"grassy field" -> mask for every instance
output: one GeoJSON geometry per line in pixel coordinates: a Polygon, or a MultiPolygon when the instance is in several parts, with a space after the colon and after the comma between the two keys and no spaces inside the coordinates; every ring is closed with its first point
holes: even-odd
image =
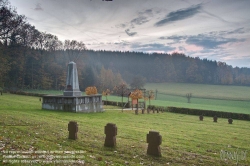
{"type": "Polygon", "coordinates": [[[145,89],[158,90],[157,98],[150,103],[153,105],[166,106],[170,106],[199,109],[220,111],[241,113],[250,114],[250,87],[242,86],[228,86],[216,85],[194,84],[172,83],[158,83],[156,84],[152,83],[150,84],[146,84],[145,89]],[[187,103],[187,99],[185,96],[186,93],[192,93],[191,103],[187,103]]]}
{"type": "MultiPolygon", "coordinates": [[[[169,106],[200,109],[229,112],[234,112],[239,113],[250,114],[250,87],[244,86],[232,86],[197,84],[175,83],[147,83],[145,86],[146,89],[155,91],[157,89],[158,92],[156,100],[151,100],[151,105],[165,106],[169,106]],[[187,103],[187,98],[185,97],[186,93],[192,93],[193,97],[191,99],[191,103],[187,103]]],[[[63,94],[63,91],[58,91],[32,90],[27,91],[29,92],[60,95],[63,94]]],[[[108,101],[122,101],[121,97],[113,96],[108,96],[108,101]]],[[[102,100],[107,100],[104,96],[102,100]]],[[[124,98],[124,101],[127,101],[127,98],[124,98]]],[[[147,106],[149,103],[147,100],[147,106]]]]}
{"type": "Polygon", "coordinates": [[[177,83],[147,83],[144,87],[148,90],[153,90],[155,91],[157,89],[159,93],[165,93],[171,95],[184,96],[188,93],[192,93],[193,97],[204,98],[218,99],[243,100],[250,101],[250,87],[248,86],[237,86],[217,85],[197,84],[177,83]]]}
{"type": "MultiPolygon", "coordinates": [[[[41,103],[37,97],[23,96],[8,94],[3,94],[0,98],[0,151],[3,159],[3,152],[8,150],[17,151],[17,150],[26,152],[43,150],[47,153],[50,151],[68,151],[72,152],[77,151],[81,153],[76,157],[84,161],[86,165],[170,165],[236,165],[250,165],[250,156],[248,152],[250,151],[250,135],[249,131],[250,125],[249,121],[244,121],[234,120],[233,124],[229,125],[226,119],[219,119],[218,123],[214,123],[210,117],[205,117],[203,121],[199,121],[197,116],[170,113],[150,114],[142,114],[136,115],[131,111],[124,111],[123,113],[115,107],[106,107],[106,112],[102,113],[92,113],[88,114],[74,113],[55,111],[41,110],[41,103]],[[146,139],[146,134],[151,130],[159,131],[162,136],[162,146],[161,144],[162,157],[153,157],[146,155],[147,146],[146,139]],[[103,146],[105,137],[104,130],[104,126],[108,123],[115,123],[118,129],[117,144],[116,148],[106,148],[103,146]],[[78,140],[74,141],[67,139],[68,135],[67,126],[70,120],[77,121],[79,127],[78,140]],[[225,152],[238,154],[238,161],[231,159],[221,159],[221,154],[225,154],[225,152]]],[[[47,157],[46,161],[51,160],[47,157]]],[[[62,154],[65,156],[69,154],[62,154]]]]}

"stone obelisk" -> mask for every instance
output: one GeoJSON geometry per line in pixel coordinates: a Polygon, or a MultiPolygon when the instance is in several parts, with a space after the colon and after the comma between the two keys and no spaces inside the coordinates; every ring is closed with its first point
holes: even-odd
{"type": "Polygon", "coordinates": [[[81,96],[82,94],[79,88],[78,74],[77,71],[76,63],[72,61],[68,64],[67,70],[66,87],[63,94],[65,96],[81,96]]]}

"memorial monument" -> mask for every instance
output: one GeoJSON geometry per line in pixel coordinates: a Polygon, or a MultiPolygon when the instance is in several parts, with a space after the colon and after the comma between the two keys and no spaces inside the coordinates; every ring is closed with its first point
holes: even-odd
{"type": "Polygon", "coordinates": [[[102,103],[102,95],[100,94],[92,95],[88,95],[82,96],[82,93],[79,88],[78,74],[77,71],[76,63],[72,62],[71,61],[68,65],[67,70],[66,87],[64,91],[63,95],[53,96],[55,95],[49,95],[43,96],[42,109],[55,110],[61,110],[73,112],[82,112],[86,113],[91,112],[103,112],[102,103]]]}

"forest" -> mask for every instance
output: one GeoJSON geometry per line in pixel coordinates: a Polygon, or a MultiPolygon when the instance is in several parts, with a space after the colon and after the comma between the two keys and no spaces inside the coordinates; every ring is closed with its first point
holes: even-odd
{"type": "Polygon", "coordinates": [[[122,51],[94,50],[89,50],[82,41],[70,40],[60,41],[57,36],[46,32],[41,32],[28,23],[27,19],[24,15],[20,15],[16,12],[15,8],[11,6],[7,0],[0,0],[0,87],[10,89],[48,89],[63,90],[65,85],[66,77],[66,70],[67,64],[71,61],[77,62],[80,89],[83,90],[89,86],[96,86],[100,92],[106,89],[111,89],[115,86],[124,83],[131,84],[135,78],[139,78],[146,82],[156,83],[165,82],[174,82],[208,84],[250,86],[250,68],[245,68],[233,67],[223,62],[219,62],[206,59],[201,59],[197,57],[189,57],[184,54],[176,52],[171,54],[163,53],[150,53],[122,51]]]}

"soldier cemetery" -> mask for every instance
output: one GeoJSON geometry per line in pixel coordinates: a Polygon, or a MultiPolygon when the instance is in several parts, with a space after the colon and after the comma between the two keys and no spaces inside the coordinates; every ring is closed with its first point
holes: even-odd
{"type": "MultiPolygon", "coordinates": [[[[84,165],[114,165],[118,164],[125,165],[188,165],[192,164],[219,165],[249,164],[249,157],[247,152],[249,149],[249,126],[248,116],[244,114],[210,111],[185,110],[179,114],[173,112],[178,112],[178,108],[174,108],[150,105],[147,106],[145,101],[140,104],[138,98],[142,98],[143,94],[137,90],[129,94],[132,101],[116,102],[102,101],[102,95],[96,94],[96,88],[91,87],[86,89],[86,95],[83,95],[79,88],[77,68],[75,62],[70,62],[67,67],[66,87],[62,95],[43,95],[42,100],[38,97],[26,96],[20,96],[13,94],[5,93],[1,97],[1,118],[0,122],[2,129],[0,140],[1,142],[1,159],[3,164],[23,165],[27,164],[50,165],[56,164],[63,165],[77,164],[84,165]]],[[[31,93],[26,94],[35,96],[31,93]]]]}
{"type": "Polygon", "coordinates": [[[80,0],[76,1],[48,0],[0,0],[0,166],[149,166],[250,166],[250,56],[249,52],[250,38],[250,1],[205,1],[177,0],[173,1],[159,0],[80,0]]]}

